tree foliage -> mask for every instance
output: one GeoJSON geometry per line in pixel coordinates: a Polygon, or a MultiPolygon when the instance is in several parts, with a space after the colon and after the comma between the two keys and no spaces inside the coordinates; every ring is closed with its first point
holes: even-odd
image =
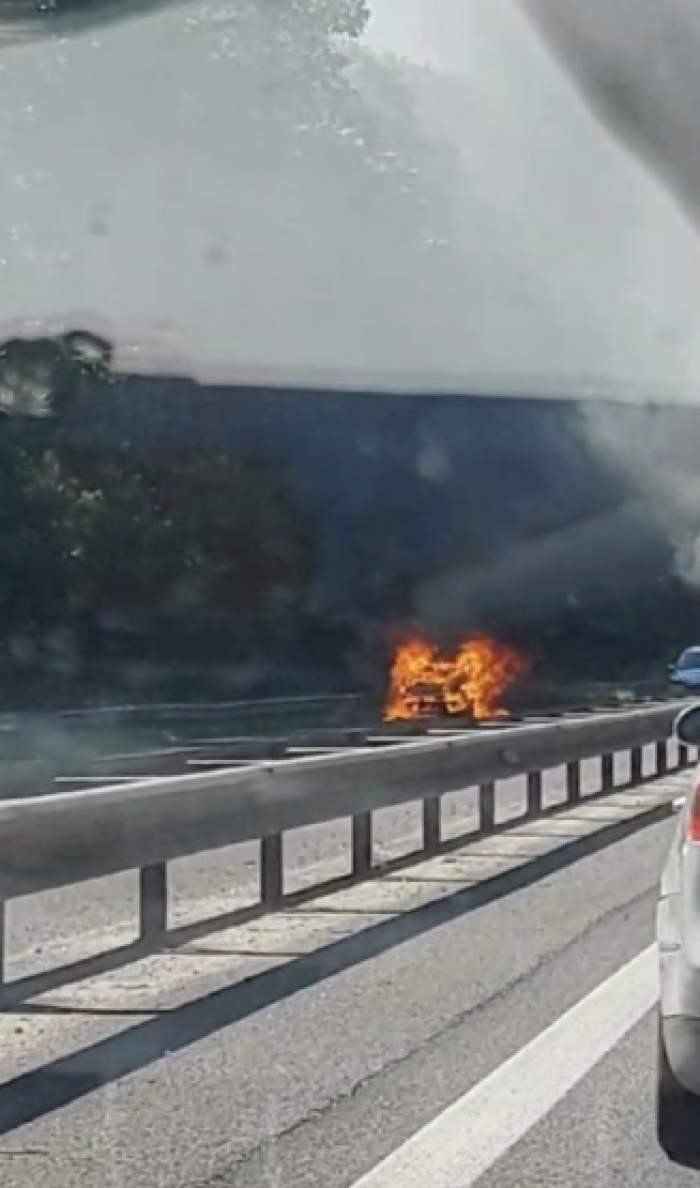
{"type": "Polygon", "coordinates": [[[282,476],[270,467],[231,449],[204,454],[192,450],[138,455],[117,447],[108,453],[76,445],[71,432],[72,399],[90,376],[92,399],[99,400],[109,382],[108,351],[97,351],[89,336],[73,335],[54,339],[15,340],[0,351],[0,382],[5,396],[0,424],[0,617],[5,669],[41,661],[42,651],[58,629],[75,621],[99,622],[110,616],[138,622],[145,616],[205,622],[209,617],[236,625],[240,619],[270,624],[299,605],[314,574],[314,553],[310,537],[282,476]]]}

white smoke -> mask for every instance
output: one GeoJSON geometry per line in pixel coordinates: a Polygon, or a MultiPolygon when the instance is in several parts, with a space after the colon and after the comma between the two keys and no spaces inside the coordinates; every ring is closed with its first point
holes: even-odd
{"type": "MultiPolygon", "coordinates": [[[[697,237],[700,224],[700,135],[696,114],[700,100],[700,11],[694,0],[613,0],[602,6],[585,0],[569,0],[565,6],[555,0],[522,0],[522,6],[577,86],[596,119],[664,186],[688,217],[697,237]]],[[[684,582],[700,586],[700,478],[695,427],[650,411],[637,433],[630,436],[629,422],[623,429],[614,410],[588,410],[592,440],[625,472],[628,481],[644,500],[649,518],[656,521],[675,546],[674,571],[684,582]]],[[[697,369],[696,353],[675,314],[671,333],[687,352],[688,368],[697,369]]]]}
{"type": "MultiPolygon", "coordinates": [[[[522,377],[532,393],[614,395],[636,399],[693,399],[698,391],[700,266],[699,239],[664,182],[635,157],[590,106],[513,0],[444,0],[439,5],[407,0],[398,21],[392,0],[376,0],[370,33],[377,48],[395,47],[413,61],[426,63],[444,76],[443,90],[426,85],[421,111],[432,136],[452,144],[460,159],[460,248],[480,302],[481,336],[474,363],[488,389],[488,377],[521,372],[509,389],[520,391],[522,377]]],[[[600,6],[582,0],[578,7],[591,25],[609,30],[613,18],[600,6]]],[[[631,20],[617,26],[614,40],[635,44],[631,20]]],[[[693,115],[696,109],[680,78],[678,105],[693,115]]],[[[643,40],[636,65],[640,72],[652,68],[643,40]]],[[[578,6],[550,5],[567,13],[578,6]]],[[[636,0],[622,1],[637,12],[636,0]]]]}

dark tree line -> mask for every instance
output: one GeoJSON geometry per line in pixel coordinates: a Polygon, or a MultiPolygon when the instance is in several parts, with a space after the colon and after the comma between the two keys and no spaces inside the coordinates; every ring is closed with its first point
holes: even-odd
{"type": "Polygon", "coordinates": [[[91,401],[99,401],[110,383],[109,346],[93,336],[75,334],[56,339],[12,340],[0,350],[0,651],[7,703],[16,674],[51,672],[55,641],[70,639],[69,673],[77,674],[94,659],[88,653],[110,622],[130,626],[169,620],[173,625],[163,648],[174,649],[178,622],[224,621],[244,640],[253,620],[259,633],[268,623],[270,631],[296,610],[314,574],[313,544],[283,478],[273,468],[227,444],[219,452],[173,451],[137,455],[127,443],[116,442],[108,453],[76,445],[71,428],[71,406],[82,385],[90,383],[91,401]]]}

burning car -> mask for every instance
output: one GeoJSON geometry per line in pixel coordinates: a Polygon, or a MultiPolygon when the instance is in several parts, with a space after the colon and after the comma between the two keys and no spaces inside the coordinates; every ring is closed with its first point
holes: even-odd
{"type": "Polygon", "coordinates": [[[505,692],[517,679],[526,675],[531,665],[530,660],[522,651],[484,635],[473,635],[460,643],[452,656],[442,654],[436,646],[419,636],[412,637],[398,646],[391,665],[389,690],[384,711],[385,721],[411,720],[442,715],[465,715],[476,721],[491,719],[507,715],[501,701],[505,692]]]}

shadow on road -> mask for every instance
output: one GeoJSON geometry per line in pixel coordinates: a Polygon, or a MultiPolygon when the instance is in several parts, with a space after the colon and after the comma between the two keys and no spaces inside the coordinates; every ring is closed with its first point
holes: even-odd
{"type": "Polygon", "coordinates": [[[17,1077],[0,1087],[0,1134],[4,1134],[68,1104],[109,1083],[114,1082],[284,999],[463,915],[532,884],[670,815],[671,805],[660,805],[638,816],[611,825],[594,834],[580,838],[505,873],[486,880],[439,901],[375,925],[305,956],[148,1020],[124,1032],[17,1077]]]}

